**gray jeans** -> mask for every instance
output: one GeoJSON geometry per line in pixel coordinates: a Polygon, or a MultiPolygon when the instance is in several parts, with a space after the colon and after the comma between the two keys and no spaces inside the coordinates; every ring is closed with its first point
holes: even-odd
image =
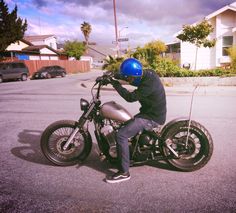
{"type": "Polygon", "coordinates": [[[158,126],[159,124],[151,120],[146,119],[138,117],[134,117],[136,118],[129,120],[127,124],[120,129],[118,131],[116,135],[117,145],[118,158],[119,162],[119,167],[118,169],[124,172],[128,172],[129,171],[130,161],[130,157],[128,141],[129,138],[134,136],[139,132],[144,130],[152,130],[153,128],[158,126]]]}

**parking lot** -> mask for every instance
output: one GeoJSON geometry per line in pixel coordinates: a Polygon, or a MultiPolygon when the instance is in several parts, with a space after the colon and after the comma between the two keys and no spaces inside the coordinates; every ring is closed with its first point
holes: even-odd
{"type": "MultiPolygon", "coordinates": [[[[193,114],[193,119],[203,124],[211,132],[214,143],[214,154],[208,165],[200,170],[189,173],[174,171],[163,161],[156,164],[140,166],[130,168],[131,180],[117,184],[108,184],[104,182],[104,178],[112,168],[106,163],[99,160],[96,142],[93,135],[93,150],[84,164],[70,167],[60,167],[50,164],[41,153],[39,145],[41,133],[49,124],[57,120],[66,119],[77,120],[81,112],[78,105],[81,97],[90,100],[91,96],[90,90],[93,80],[102,72],[91,72],[67,76],[63,78],[57,78],[44,80],[7,82],[0,84],[0,126],[1,138],[0,149],[1,153],[0,158],[1,163],[0,178],[0,212],[144,212],[236,212],[236,160],[235,156],[236,146],[235,140],[236,136],[236,95],[234,87],[226,88],[199,88],[194,99],[193,114]]],[[[166,88],[168,108],[167,121],[179,117],[188,116],[192,88],[176,88],[166,88]]],[[[102,101],[114,100],[125,106],[133,114],[138,113],[139,103],[126,103],[113,89],[102,90],[102,101]]]]}

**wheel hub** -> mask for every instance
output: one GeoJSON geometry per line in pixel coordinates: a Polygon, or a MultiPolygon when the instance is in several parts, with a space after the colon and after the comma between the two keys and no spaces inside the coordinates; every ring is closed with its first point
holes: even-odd
{"type": "Polygon", "coordinates": [[[57,147],[56,145],[58,151],[60,152],[58,153],[65,154],[70,154],[74,152],[75,148],[75,147],[74,143],[71,143],[65,151],[63,148],[66,143],[68,139],[68,137],[63,137],[59,139],[57,143],[57,147]]]}

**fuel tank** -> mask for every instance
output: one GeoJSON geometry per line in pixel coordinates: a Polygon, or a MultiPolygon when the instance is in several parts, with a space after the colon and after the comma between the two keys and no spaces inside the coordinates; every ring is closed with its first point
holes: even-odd
{"type": "Polygon", "coordinates": [[[113,101],[109,101],[111,102],[107,102],[102,105],[100,111],[100,115],[101,115],[105,118],[115,120],[120,122],[124,122],[132,118],[132,116],[125,108],[113,101]]]}

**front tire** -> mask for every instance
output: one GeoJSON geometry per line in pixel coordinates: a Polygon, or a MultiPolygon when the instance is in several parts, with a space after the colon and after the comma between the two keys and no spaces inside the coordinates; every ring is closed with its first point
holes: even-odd
{"type": "Polygon", "coordinates": [[[165,144],[163,144],[162,149],[163,154],[167,157],[170,164],[177,169],[182,171],[189,172],[197,170],[203,167],[207,164],[211,157],[213,152],[213,142],[210,134],[206,128],[201,124],[194,121],[191,121],[188,140],[188,145],[186,149],[185,144],[187,139],[188,129],[188,120],[179,121],[171,125],[163,135],[164,138],[170,142],[171,148],[180,156],[177,159],[165,144]]]}
{"type": "Polygon", "coordinates": [[[90,152],[92,147],[92,143],[90,134],[83,131],[79,131],[75,136],[72,143],[71,143],[66,151],[62,148],[75,128],[75,121],[67,120],[62,120],[53,123],[46,128],[43,133],[41,137],[41,149],[43,153],[48,160],[54,164],[61,166],[69,166],[77,164],[82,161],[86,159],[90,152]]]}

